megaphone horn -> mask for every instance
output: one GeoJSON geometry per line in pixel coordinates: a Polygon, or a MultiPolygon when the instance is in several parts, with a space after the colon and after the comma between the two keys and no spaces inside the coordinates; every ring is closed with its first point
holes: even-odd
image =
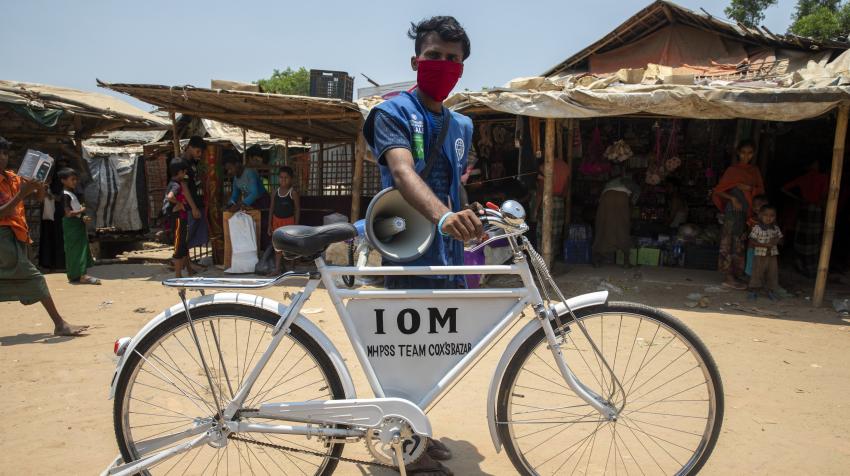
{"type": "Polygon", "coordinates": [[[384,257],[393,262],[406,262],[414,260],[422,256],[431,245],[436,235],[436,226],[406,201],[397,189],[391,187],[381,191],[373,198],[368,207],[365,219],[365,233],[370,245],[384,257]]]}

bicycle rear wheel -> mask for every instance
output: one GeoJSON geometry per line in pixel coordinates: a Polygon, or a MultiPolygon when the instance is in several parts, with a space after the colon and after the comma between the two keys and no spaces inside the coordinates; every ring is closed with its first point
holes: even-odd
{"type": "Polygon", "coordinates": [[[523,475],[571,474],[576,471],[586,474],[694,474],[703,466],[714,448],[722,423],[724,406],[722,384],[715,362],[700,339],[679,320],[659,310],[632,303],[611,303],[575,311],[576,317],[583,322],[591,338],[607,362],[622,387],[622,392],[575,322],[565,315],[566,341],[561,347],[566,361],[580,382],[623,409],[616,421],[607,421],[568,387],[558,369],[542,328],[525,341],[511,359],[499,388],[496,416],[499,435],[515,468],[523,475]]]}
{"type": "MultiPolygon", "coordinates": [[[[262,309],[232,304],[214,304],[192,310],[192,317],[215,388],[211,389],[205,374],[184,312],[174,315],[155,329],[134,349],[118,378],[114,407],[114,426],[121,454],[126,463],[155,452],[144,447],[157,439],[179,434],[197,425],[211,421],[222,408],[216,409],[212,392],[216,392],[222,407],[226,407],[271,340],[271,332],[280,316],[262,309]]],[[[294,452],[288,452],[234,440],[219,448],[203,445],[150,467],[146,474],[332,474],[344,444],[293,435],[250,433],[246,437],[265,443],[318,452],[323,456],[294,452]]],[[[292,325],[289,333],[283,340],[257,380],[243,407],[254,408],[262,402],[345,399],[341,381],[328,357],[311,337],[296,325],[292,325]]],[[[160,451],[189,441],[193,436],[181,438],[156,450],[160,451]]],[[[284,422],[252,418],[250,422],[280,424],[284,422]]]]}

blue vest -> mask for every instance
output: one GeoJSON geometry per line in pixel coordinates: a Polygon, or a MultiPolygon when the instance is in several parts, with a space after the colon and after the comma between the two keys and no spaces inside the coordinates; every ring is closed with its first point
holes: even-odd
{"type": "MultiPolygon", "coordinates": [[[[437,160],[448,160],[451,165],[452,175],[449,198],[449,206],[452,211],[459,211],[461,207],[461,177],[466,168],[469,148],[472,142],[473,126],[471,119],[458,113],[444,108],[443,115],[451,114],[451,122],[441,149],[441,153],[437,160]]],[[[424,139],[424,150],[417,151],[416,144],[411,144],[416,173],[421,173],[425,167],[430,150],[430,123],[426,118],[428,113],[415,94],[404,92],[374,107],[389,114],[408,129],[410,137],[414,137],[414,133],[421,133],[424,139]]],[[[416,266],[462,265],[464,261],[463,244],[459,241],[449,237],[443,237],[438,234],[432,245],[420,259],[403,264],[416,266]]],[[[391,172],[386,165],[380,163],[379,151],[372,148],[373,155],[379,160],[382,188],[393,187],[394,183],[391,172]]],[[[371,112],[364,125],[364,135],[371,148],[372,144],[374,118],[371,112]]],[[[463,282],[463,276],[456,276],[459,282],[463,282]]],[[[433,188],[426,177],[426,183],[433,188]]]]}

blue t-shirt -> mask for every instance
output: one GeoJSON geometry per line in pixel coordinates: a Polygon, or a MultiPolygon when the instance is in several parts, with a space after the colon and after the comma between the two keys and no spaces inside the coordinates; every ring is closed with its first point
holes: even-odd
{"type": "MultiPolygon", "coordinates": [[[[409,129],[398,123],[396,118],[382,110],[373,110],[374,117],[373,136],[367,139],[374,150],[380,152],[378,160],[381,165],[386,165],[385,152],[395,148],[404,148],[412,151],[412,139],[409,129]]],[[[463,287],[465,280],[462,275],[455,276],[388,276],[385,281],[388,288],[404,289],[427,288],[448,288],[463,287]]],[[[425,181],[434,194],[448,207],[452,183],[452,165],[444,153],[439,153],[425,181]]],[[[428,143],[434,143],[440,134],[444,119],[442,115],[428,111],[430,122],[428,143]]],[[[442,240],[446,243],[442,247],[434,246],[425,254],[444,253],[451,249],[449,245],[454,239],[450,237],[444,237],[438,234],[434,240],[442,240]]],[[[434,264],[448,260],[448,256],[442,256],[440,260],[435,260],[434,264]]],[[[389,262],[385,264],[395,264],[389,262]]]]}
{"type": "Polygon", "coordinates": [[[262,196],[265,191],[264,187],[258,173],[254,169],[245,168],[240,176],[233,179],[230,203],[238,203],[240,195],[242,196],[242,203],[247,206],[253,205],[256,200],[262,196]]]}

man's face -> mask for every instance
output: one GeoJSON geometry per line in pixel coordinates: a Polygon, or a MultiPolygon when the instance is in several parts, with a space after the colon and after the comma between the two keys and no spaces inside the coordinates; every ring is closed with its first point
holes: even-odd
{"type": "Polygon", "coordinates": [[[202,149],[198,147],[189,147],[189,154],[191,158],[195,160],[199,160],[201,158],[202,154],[202,149]]]}
{"type": "Polygon", "coordinates": [[[8,164],[9,157],[8,155],[8,151],[4,150],[0,150],[0,171],[5,170],[8,164]]]}
{"type": "Polygon", "coordinates": [[[441,39],[439,35],[435,32],[431,32],[423,39],[419,56],[413,56],[411,59],[411,66],[414,71],[418,71],[418,60],[439,60],[450,61],[458,63],[463,63],[463,45],[459,42],[447,42],[441,39]]]}
{"type": "Polygon", "coordinates": [[[237,167],[236,163],[232,162],[227,162],[224,166],[225,171],[228,176],[232,177],[236,177],[237,175],[237,167]]]}

